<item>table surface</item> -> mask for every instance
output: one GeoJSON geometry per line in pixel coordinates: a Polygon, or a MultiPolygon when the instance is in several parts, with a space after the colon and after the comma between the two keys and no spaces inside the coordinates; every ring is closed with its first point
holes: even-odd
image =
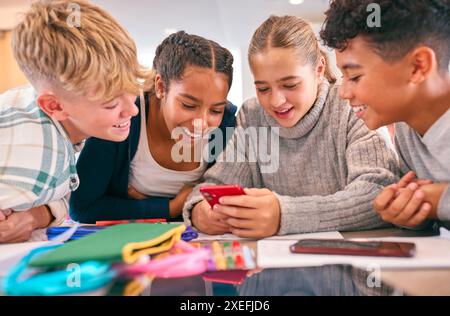
{"type": "MultiPolygon", "coordinates": [[[[402,290],[405,293],[409,295],[418,295],[422,296],[429,295],[450,295],[450,269],[411,269],[407,270],[398,269],[394,270],[381,270],[381,278],[384,283],[395,287],[402,290]]],[[[342,234],[344,238],[359,238],[382,237],[388,236],[391,237],[420,237],[433,236],[438,234],[438,232],[433,230],[417,231],[407,230],[395,228],[389,228],[387,229],[382,229],[369,231],[353,232],[343,232],[342,234]]]]}
{"type": "MultiPolygon", "coordinates": [[[[370,271],[365,271],[346,265],[330,265],[319,267],[314,267],[271,269],[258,270],[248,275],[240,285],[233,285],[214,282],[205,282],[201,276],[175,280],[154,280],[151,286],[142,293],[142,295],[232,295],[263,296],[296,295],[337,295],[352,296],[368,295],[372,296],[383,295],[450,295],[450,269],[397,269],[393,270],[383,269],[377,275],[370,271]]],[[[414,231],[395,228],[387,228],[367,231],[347,232],[341,232],[344,238],[405,237],[424,237],[435,236],[439,234],[437,230],[414,231]]],[[[256,241],[244,242],[251,247],[256,248],[256,241]]]]}
{"type": "MultiPolygon", "coordinates": [[[[391,270],[383,269],[376,275],[371,271],[365,271],[346,265],[330,265],[319,267],[311,267],[256,270],[248,273],[241,284],[226,284],[222,282],[205,281],[202,275],[187,278],[166,280],[158,279],[154,281],[142,291],[141,295],[237,295],[256,296],[303,295],[438,295],[450,295],[450,269],[399,269],[391,270]]],[[[420,231],[413,231],[394,228],[367,231],[349,232],[341,232],[344,238],[399,237],[418,237],[433,236],[438,234],[436,230],[420,231]]],[[[123,284],[118,283],[108,291],[113,295],[123,295],[123,284]]],[[[246,241],[245,243],[251,247],[256,248],[256,241],[246,241]]]]}

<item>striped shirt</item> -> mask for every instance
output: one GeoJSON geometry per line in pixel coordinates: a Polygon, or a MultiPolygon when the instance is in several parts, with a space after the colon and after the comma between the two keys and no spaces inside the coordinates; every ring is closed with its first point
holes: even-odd
{"type": "Polygon", "coordinates": [[[31,86],[23,86],[8,91],[0,95],[0,210],[11,209],[15,211],[22,211],[42,205],[48,205],[51,210],[55,220],[52,224],[57,225],[65,219],[67,212],[67,196],[78,187],[79,181],[76,171],[76,162],[75,153],[81,149],[73,146],[70,141],[68,136],[59,122],[53,120],[40,109],[36,102],[37,94],[31,86]]]}

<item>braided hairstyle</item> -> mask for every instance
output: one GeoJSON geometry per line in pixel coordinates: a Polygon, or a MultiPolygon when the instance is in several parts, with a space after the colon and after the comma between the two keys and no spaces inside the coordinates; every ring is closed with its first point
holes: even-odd
{"type": "Polygon", "coordinates": [[[226,49],[215,42],[196,35],[190,35],[182,30],[167,37],[157,48],[153,64],[153,68],[155,72],[161,75],[166,90],[169,89],[170,80],[180,80],[187,66],[197,66],[211,69],[224,74],[228,77],[228,86],[230,90],[233,78],[233,55],[226,49]]]}

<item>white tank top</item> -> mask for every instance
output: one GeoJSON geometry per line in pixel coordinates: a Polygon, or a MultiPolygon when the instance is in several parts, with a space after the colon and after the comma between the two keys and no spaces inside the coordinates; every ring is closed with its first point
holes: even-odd
{"type": "Polygon", "coordinates": [[[165,168],[159,165],[152,156],[148,144],[147,137],[146,120],[145,99],[142,92],[140,97],[141,111],[141,125],[138,148],[136,153],[131,163],[129,177],[129,184],[135,188],[139,192],[147,196],[168,197],[176,196],[185,184],[194,183],[201,179],[207,167],[206,161],[202,160],[199,167],[191,171],[178,171],[165,168]]]}

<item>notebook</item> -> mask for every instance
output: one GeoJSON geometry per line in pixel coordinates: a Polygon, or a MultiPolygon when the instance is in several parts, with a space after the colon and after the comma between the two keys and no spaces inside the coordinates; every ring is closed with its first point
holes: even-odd
{"type": "Polygon", "coordinates": [[[180,240],[182,232],[187,228],[183,225],[177,224],[168,224],[133,223],[117,225],[106,228],[88,236],[75,240],[32,260],[28,265],[32,267],[56,267],[65,266],[72,263],[79,263],[94,260],[104,262],[117,262],[134,263],[141,256],[145,254],[149,255],[170,249],[176,240],[180,240]]]}

